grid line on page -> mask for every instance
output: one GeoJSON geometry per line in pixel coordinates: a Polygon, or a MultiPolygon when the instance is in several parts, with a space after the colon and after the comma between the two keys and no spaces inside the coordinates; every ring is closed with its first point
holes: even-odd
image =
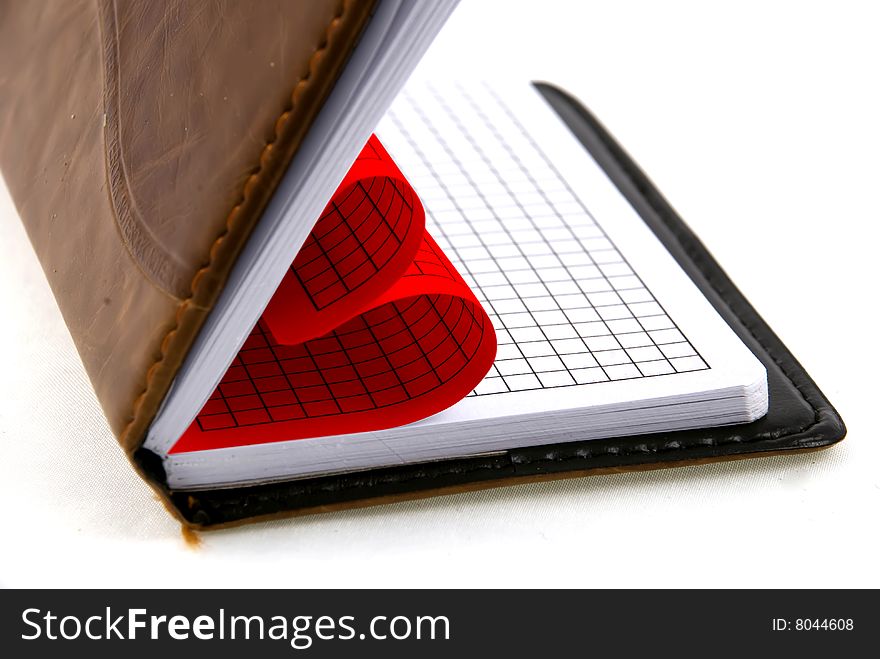
{"type": "MultiPolygon", "coordinates": [[[[290,269],[316,309],[321,310],[339,300],[366,282],[394,257],[411,227],[413,216],[412,190],[397,185],[392,179],[385,177],[374,177],[355,182],[342,196],[333,198],[324,211],[296,257],[290,269]]],[[[366,159],[376,159],[375,150],[368,144],[372,157],[361,155],[366,159]]]]}
{"type": "Polygon", "coordinates": [[[380,135],[385,145],[406,174],[422,200],[431,233],[484,305],[497,331],[498,354],[492,369],[471,395],[482,395],[648,377],[710,368],[555,167],[511,111],[491,90],[477,100],[462,88],[446,98],[429,87],[429,94],[416,97],[406,90],[389,113],[380,135]]]}
{"type": "MultiPolygon", "coordinates": [[[[273,422],[325,417],[347,412],[376,410],[432,393],[458,375],[480,351],[487,336],[486,317],[472,300],[443,294],[416,296],[385,304],[364,313],[327,335],[296,345],[282,344],[275,340],[264,321],[259,321],[196,420],[201,431],[235,428],[273,422]]],[[[420,250],[413,268],[450,276],[442,257],[426,242],[420,250]]]]}
{"type": "MultiPolygon", "coordinates": [[[[491,130],[498,141],[504,147],[511,159],[515,161],[526,175],[531,183],[538,189],[541,195],[547,203],[553,205],[547,194],[535,181],[515,152],[511,149],[509,144],[499,135],[495,127],[480,109],[479,105],[475,103],[472,97],[464,90],[459,87],[459,90],[474,110],[483,120],[486,126],[491,130]]],[[[507,105],[503,103],[494,91],[486,87],[494,99],[509,118],[520,130],[533,147],[539,152],[546,165],[552,170],[559,180],[564,180],[546,155],[538,149],[536,144],[507,105]]],[[[641,319],[652,317],[667,316],[673,324],[674,328],[680,331],[674,320],[670,318],[658,300],[652,299],[657,306],[658,313],[643,313],[640,315],[633,312],[633,317],[641,329],[646,330],[641,319]]],[[[599,226],[595,219],[581,200],[580,205],[583,210],[597,226],[599,226]]],[[[611,252],[612,250],[616,251],[616,247],[602,229],[603,237],[608,240],[611,246],[611,250],[599,250],[600,252],[605,251],[611,252]]],[[[643,289],[648,290],[643,281],[633,269],[633,275],[643,289]]],[[[649,332],[648,335],[655,347],[660,345],[649,332]]],[[[633,310],[628,302],[622,298],[623,303],[632,314],[633,310]]],[[[568,192],[573,196],[575,196],[569,185],[565,183],[568,192]]],[[[624,256],[620,255],[621,260],[629,267],[630,267],[624,256]]],[[[606,305],[601,305],[593,304],[594,308],[606,305]]],[[[433,92],[436,97],[436,90],[433,92]]],[[[571,237],[575,237],[573,233],[571,237]]]]}

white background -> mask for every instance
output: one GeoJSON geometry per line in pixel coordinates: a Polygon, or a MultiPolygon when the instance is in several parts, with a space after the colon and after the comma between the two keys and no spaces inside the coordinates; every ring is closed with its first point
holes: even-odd
{"type": "Polygon", "coordinates": [[[851,431],[844,443],[823,453],[529,485],[268,523],[204,534],[201,549],[187,548],[177,525],[128,466],[104,419],[5,188],[0,187],[0,364],[0,499],[3,509],[0,585],[158,586],[163,585],[368,586],[880,586],[878,519],[880,504],[877,268],[880,172],[879,18],[871,3],[695,2],[496,2],[465,0],[423,64],[441,77],[502,74],[553,81],[575,94],[600,118],[660,188],[836,405],[851,431]]]}

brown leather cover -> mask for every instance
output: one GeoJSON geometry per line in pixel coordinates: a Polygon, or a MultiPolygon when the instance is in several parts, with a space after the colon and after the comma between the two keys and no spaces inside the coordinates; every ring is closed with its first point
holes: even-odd
{"type": "Polygon", "coordinates": [[[373,0],[63,0],[0,0],[0,167],[112,429],[129,455],[136,449],[258,216],[337,78],[370,15],[373,0]]]}

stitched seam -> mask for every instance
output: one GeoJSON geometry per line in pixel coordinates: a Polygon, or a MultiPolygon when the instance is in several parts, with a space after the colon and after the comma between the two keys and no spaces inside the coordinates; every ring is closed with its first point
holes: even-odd
{"type": "Polygon", "coordinates": [[[147,370],[145,387],[139,395],[134,399],[131,417],[122,432],[122,438],[127,437],[129,430],[137,418],[139,410],[150,389],[153,379],[167,356],[167,350],[174,335],[180,326],[185,307],[193,306],[192,301],[197,292],[198,280],[212,269],[217,252],[228,234],[241,206],[247,201],[250,192],[265,170],[264,162],[278,139],[289,115],[296,106],[298,98],[308,84],[314,69],[351,4],[344,0],[341,5],[325,29],[324,37],[310,57],[306,72],[294,85],[289,105],[279,116],[274,125],[274,137],[264,147],[259,157],[257,166],[244,183],[239,199],[227,215],[223,228],[210,248],[207,263],[196,272],[190,283],[190,293],[177,307],[174,326],[167,331],[160,344],[160,355],[147,370]]]}

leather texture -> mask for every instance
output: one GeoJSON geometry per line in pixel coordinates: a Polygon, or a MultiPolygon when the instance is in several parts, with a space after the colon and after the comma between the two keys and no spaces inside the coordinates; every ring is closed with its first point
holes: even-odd
{"type": "Polygon", "coordinates": [[[149,424],[250,231],[342,69],[372,11],[373,0],[54,0],[0,0],[0,167],[112,429],[130,454],[139,446],[149,424]]]}
{"type": "MultiPolygon", "coordinates": [[[[846,432],[843,421],[807,373],[738,290],[710,254],[620,146],[585,108],[563,91],[543,83],[536,86],[713,305],[767,368],[771,407],[765,417],[751,424],[568,443],[512,450],[496,455],[405,466],[359,473],[231,489],[178,492],[167,492],[170,501],[188,525],[198,528],[217,528],[262,518],[314,513],[542,480],[694,464],[795,451],[809,451],[827,447],[843,438],[846,432]]],[[[159,463],[144,464],[158,482],[164,478],[159,463]]]]}

